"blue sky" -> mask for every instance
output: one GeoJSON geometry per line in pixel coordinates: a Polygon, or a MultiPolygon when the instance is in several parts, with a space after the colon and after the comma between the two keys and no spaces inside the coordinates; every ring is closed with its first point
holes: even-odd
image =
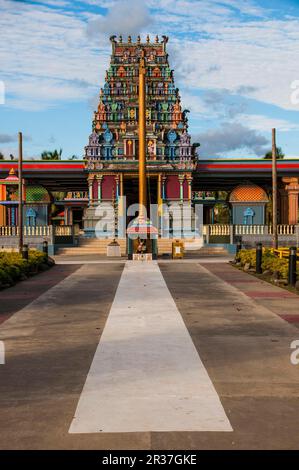
{"type": "Polygon", "coordinates": [[[38,158],[43,150],[63,149],[63,157],[68,158],[74,154],[81,157],[91,129],[91,121],[110,56],[109,36],[113,34],[153,36],[165,34],[169,36],[168,46],[170,62],[175,71],[175,80],[180,89],[183,107],[190,110],[189,127],[194,141],[201,142],[200,157],[260,157],[270,148],[271,128],[277,127],[278,143],[289,157],[299,156],[299,0],[255,0],[117,0],[54,0],[22,1],[0,0],[0,80],[5,87],[5,102],[0,105],[0,151],[7,155],[17,153],[16,135],[20,129],[25,135],[24,152],[26,158],[38,158]]]}

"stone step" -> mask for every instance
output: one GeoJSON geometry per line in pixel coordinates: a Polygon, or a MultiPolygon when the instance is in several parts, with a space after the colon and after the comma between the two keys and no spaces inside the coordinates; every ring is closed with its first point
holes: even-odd
{"type": "MultiPolygon", "coordinates": [[[[79,239],[79,246],[82,247],[100,247],[105,246],[105,247],[110,243],[112,242],[112,239],[79,239]]],[[[118,239],[117,241],[120,246],[126,246],[126,240],[124,239],[118,239]]]]}
{"type": "MultiPolygon", "coordinates": [[[[58,254],[61,255],[104,255],[108,254],[106,249],[101,249],[97,250],[93,249],[86,249],[78,247],[79,248],[62,248],[58,250],[58,254]]],[[[123,256],[124,254],[125,256],[125,251],[121,250],[123,256]]]]}
{"type": "Polygon", "coordinates": [[[195,239],[197,240],[187,241],[184,243],[185,249],[186,252],[191,251],[195,251],[201,249],[203,246],[203,239],[195,239]]]}
{"type": "MultiPolygon", "coordinates": [[[[108,246],[112,241],[113,240],[108,240],[104,242],[92,243],[82,243],[84,244],[79,243],[78,245],[75,246],[90,247],[96,247],[100,246],[100,247],[104,246],[108,246]]],[[[120,241],[116,242],[121,246],[125,246],[126,245],[126,241],[122,242],[118,242],[120,241]]]]}
{"type": "MultiPolygon", "coordinates": [[[[79,241],[79,245],[74,247],[65,247],[59,249],[58,254],[69,255],[85,255],[89,254],[102,255],[107,255],[107,247],[112,241],[112,239],[88,239],[80,238],[79,241]]],[[[120,246],[122,255],[125,255],[126,251],[126,239],[119,239],[118,242],[120,246]]]]}

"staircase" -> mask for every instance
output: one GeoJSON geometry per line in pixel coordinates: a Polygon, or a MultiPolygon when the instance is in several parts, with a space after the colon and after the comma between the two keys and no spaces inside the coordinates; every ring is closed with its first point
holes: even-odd
{"type": "Polygon", "coordinates": [[[185,258],[190,258],[214,256],[230,256],[230,255],[227,249],[223,246],[203,245],[200,249],[185,253],[185,258]]]}
{"type": "MultiPolygon", "coordinates": [[[[113,240],[109,239],[103,239],[79,237],[79,242],[78,246],[60,248],[58,252],[59,255],[71,256],[76,255],[101,255],[105,256],[107,253],[107,245],[113,240]]],[[[202,245],[202,241],[194,239],[196,240],[185,240],[185,253],[184,258],[198,258],[208,256],[230,256],[227,250],[224,246],[214,245],[202,245]]],[[[172,247],[173,239],[158,239],[158,255],[168,254],[172,254],[172,247]]],[[[126,239],[117,239],[118,242],[121,248],[121,255],[126,256],[126,239]]]]}
{"type": "MultiPolygon", "coordinates": [[[[78,246],[72,247],[60,248],[58,254],[61,255],[107,255],[107,245],[113,240],[109,239],[105,239],[89,238],[80,237],[78,246]]],[[[121,249],[122,256],[126,255],[126,239],[117,239],[121,249]]]]}

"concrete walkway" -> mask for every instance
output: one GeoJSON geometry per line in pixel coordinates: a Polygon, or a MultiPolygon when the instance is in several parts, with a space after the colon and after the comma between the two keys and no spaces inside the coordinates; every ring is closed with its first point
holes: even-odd
{"type": "MultiPolygon", "coordinates": [[[[61,266],[0,293],[0,304],[4,314],[6,302],[11,316],[0,327],[0,340],[4,341],[6,350],[6,364],[0,366],[0,449],[269,449],[299,449],[299,367],[291,364],[291,342],[299,338],[298,330],[293,323],[286,321],[279,312],[286,313],[290,301],[293,314],[299,307],[299,298],[282,295],[280,289],[265,285],[255,285],[256,279],[229,266],[215,261],[202,265],[197,262],[159,262],[160,273],[156,272],[152,281],[164,287],[147,297],[147,287],[140,276],[134,285],[128,285],[124,304],[129,306],[131,292],[138,292],[140,312],[138,316],[133,304],[132,319],[137,322],[129,337],[128,326],[110,309],[117,300],[116,292],[124,267],[123,263],[110,263],[67,266],[61,266]],[[120,432],[114,421],[105,420],[106,431],[111,424],[116,432],[68,433],[85,385],[90,381],[90,366],[95,361],[96,381],[111,362],[106,361],[98,371],[98,354],[109,330],[109,321],[122,330],[115,332],[116,341],[105,344],[111,351],[120,351],[132,344],[136,352],[137,336],[144,331],[140,346],[141,355],[134,359],[137,366],[143,362],[147,368],[151,363],[143,353],[153,351],[147,346],[156,338],[170,347],[165,356],[172,361],[170,377],[176,385],[179,397],[183,390],[187,390],[192,406],[197,404],[190,392],[205,383],[211,399],[216,404],[217,414],[212,417],[199,407],[183,417],[184,428],[179,427],[171,409],[164,409],[172,415],[169,428],[156,427],[154,432],[153,422],[139,432],[120,432]],[[208,417],[216,430],[224,412],[233,430],[229,432],[217,430],[203,431],[193,430],[208,417]],[[169,291],[167,300],[173,304],[172,314],[165,312],[171,329],[162,318],[160,332],[158,320],[160,304],[164,303],[166,289],[164,281],[169,291]],[[32,296],[25,299],[26,291],[34,290],[34,279],[42,279],[44,284],[39,297],[32,301],[32,296]],[[179,355],[186,350],[192,360],[192,368],[181,369],[185,360],[179,355]],[[147,328],[143,310],[149,308],[153,315],[147,328]],[[10,291],[16,295],[16,308],[12,308],[13,299],[7,297],[10,291]],[[61,276],[57,284],[53,278],[55,272],[61,276]],[[176,374],[178,364],[181,371],[181,378],[176,374]],[[263,291],[272,298],[261,296],[263,291]],[[125,341],[121,340],[120,334],[125,334],[125,341]],[[199,374],[205,381],[198,382],[199,374]],[[198,374],[192,377],[193,368],[198,374]]],[[[149,376],[153,378],[155,385],[165,371],[157,360],[152,369],[145,369],[144,382],[150,384],[149,376]]],[[[129,357],[115,359],[117,379],[123,366],[125,379],[135,374],[127,367],[129,357]]],[[[123,431],[138,429],[133,405],[129,424],[127,412],[123,431]]],[[[107,382],[110,393],[125,391],[126,380],[111,389],[112,377],[107,382]]],[[[141,371],[134,382],[143,385],[141,371]]],[[[131,384],[130,390],[136,395],[137,389],[131,384]]],[[[127,322],[132,317],[124,311],[127,322]]],[[[80,410],[76,417],[84,418],[80,410]]]]}
{"type": "Polygon", "coordinates": [[[212,260],[209,263],[203,262],[202,266],[206,267],[209,271],[229,284],[233,286],[250,298],[256,301],[260,305],[266,307],[281,318],[299,328],[299,295],[282,288],[275,286],[252,275],[250,275],[232,267],[228,264],[221,264],[212,260]]]}
{"type": "Polygon", "coordinates": [[[12,315],[17,312],[36,299],[41,295],[69,276],[81,266],[73,264],[71,265],[58,265],[53,267],[49,270],[29,278],[25,281],[21,282],[10,288],[0,291],[0,324],[7,320],[12,315]]]}
{"type": "Polygon", "coordinates": [[[108,319],[87,378],[70,430],[71,433],[177,431],[232,431],[231,427],[220,402],[219,398],[201,361],[174,301],[167,287],[156,262],[127,262],[124,269],[108,319]]]}

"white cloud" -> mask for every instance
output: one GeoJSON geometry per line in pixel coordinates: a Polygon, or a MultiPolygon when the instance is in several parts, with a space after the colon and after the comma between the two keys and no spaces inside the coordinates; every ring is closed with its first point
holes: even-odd
{"type": "Polygon", "coordinates": [[[262,115],[250,114],[242,114],[238,116],[238,122],[248,126],[250,128],[262,132],[266,132],[271,133],[271,129],[275,128],[279,131],[286,132],[288,131],[299,130],[299,124],[298,124],[282,119],[273,118],[262,115]]]}
{"type": "Polygon", "coordinates": [[[98,37],[100,34],[105,33],[110,35],[115,34],[133,35],[141,33],[145,26],[148,26],[152,21],[149,11],[146,6],[145,2],[142,0],[137,1],[133,0],[121,0],[111,7],[106,16],[99,16],[98,18],[91,21],[88,26],[88,34],[92,37],[98,37]]]}
{"type": "Polygon", "coordinates": [[[201,146],[199,152],[200,156],[204,158],[209,157],[222,156],[226,156],[236,151],[244,153],[244,151],[254,154],[258,156],[263,156],[268,149],[269,145],[269,139],[255,131],[241,124],[228,122],[221,125],[221,127],[203,132],[194,137],[194,141],[200,142],[201,146]]]}
{"type": "Polygon", "coordinates": [[[7,105],[27,109],[41,109],[65,101],[85,101],[99,86],[103,81],[109,58],[109,50],[110,44],[103,48],[93,48],[85,33],[86,22],[74,14],[58,10],[49,9],[43,6],[37,6],[33,9],[30,5],[21,3],[17,10],[14,3],[8,1],[9,8],[2,8],[0,16],[0,30],[3,36],[0,42],[0,62],[2,66],[0,77],[6,84],[7,105]]]}
{"type": "MultiPolygon", "coordinates": [[[[19,2],[16,10],[16,2],[7,1],[1,3],[0,32],[3,36],[0,43],[0,62],[3,66],[0,79],[5,81],[9,96],[8,105],[39,108],[70,100],[86,100],[93,96],[103,81],[109,61],[110,45],[107,36],[111,33],[135,34],[147,28],[153,37],[157,32],[170,35],[169,50],[171,64],[175,69],[175,77],[184,93],[181,100],[191,109],[193,91],[204,89],[226,89],[230,92],[237,92],[263,102],[287,109],[299,110],[291,101],[291,83],[299,77],[297,61],[299,50],[299,18],[288,18],[273,19],[269,10],[265,10],[252,1],[222,0],[150,0],[146,2],[129,0],[114,1],[106,0],[85,0],[86,4],[110,9],[107,16],[97,15],[92,11],[76,10],[76,2],[44,0],[44,5],[32,5],[19,2]],[[95,35],[92,40],[86,35],[87,19],[91,21],[89,29],[95,35]],[[73,5],[74,11],[64,10],[64,4],[73,5]],[[61,8],[47,8],[46,4],[50,3],[61,8]],[[150,14],[146,6],[150,6],[150,14]],[[83,81],[88,85],[82,86],[83,81]]],[[[203,113],[204,107],[198,98],[197,106],[203,113]]]]}

